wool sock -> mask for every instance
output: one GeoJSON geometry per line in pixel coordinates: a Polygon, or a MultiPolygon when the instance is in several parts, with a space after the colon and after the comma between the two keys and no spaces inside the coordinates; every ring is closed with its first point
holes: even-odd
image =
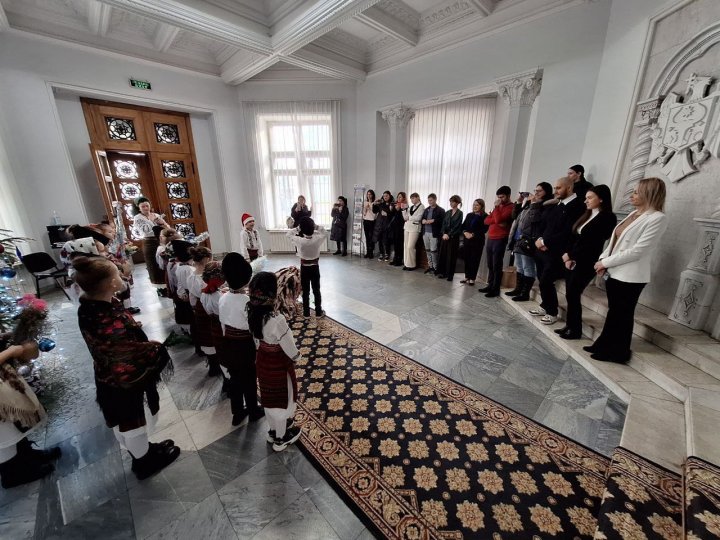
{"type": "Polygon", "coordinates": [[[146,455],[149,449],[149,444],[146,427],[142,425],[142,427],[121,433],[125,439],[125,444],[127,449],[134,458],[137,459],[141,458],[146,455]]]}

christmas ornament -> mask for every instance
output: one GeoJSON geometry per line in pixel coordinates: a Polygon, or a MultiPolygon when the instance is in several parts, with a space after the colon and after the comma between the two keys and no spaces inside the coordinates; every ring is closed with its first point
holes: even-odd
{"type": "Polygon", "coordinates": [[[26,378],[31,375],[32,369],[30,365],[23,365],[19,367],[18,366],[17,371],[18,375],[23,376],[21,377],[26,378]]]}
{"type": "Polygon", "coordinates": [[[0,269],[0,277],[8,279],[14,278],[17,274],[17,272],[13,269],[9,267],[5,267],[5,268],[0,269]]]}
{"type": "Polygon", "coordinates": [[[49,338],[41,338],[38,342],[38,349],[42,352],[48,352],[54,349],[56,345],[55,341],[49,338]]]}
{"type": "Polygon", "coordinates": [[[0,245],[0,254],[4,253],[5,249],[5,248],[1,243],[0,245]]]}

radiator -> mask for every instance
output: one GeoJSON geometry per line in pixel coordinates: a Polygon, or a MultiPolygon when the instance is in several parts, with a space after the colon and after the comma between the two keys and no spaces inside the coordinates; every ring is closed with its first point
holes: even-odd
{"type": "MultiPolygon", "coordinates": [[[[273,253],[295,253],[295,247],[286,236],[287,230],[267,230],[270,238],[270,246],[269,251],[273,253]]],[[[326,242],[321,249],[321,253],[327,253],[329,250],[326,242]]]]}

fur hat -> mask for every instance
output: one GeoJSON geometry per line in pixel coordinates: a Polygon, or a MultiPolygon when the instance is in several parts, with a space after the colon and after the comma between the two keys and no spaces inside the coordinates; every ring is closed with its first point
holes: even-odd
{"type": "Polygon", "coordinates": [[[252,276],[253,271],[251,265],[247,262],[243,256],[235,252],[229,252],[224,258],[221,265],[222,271],[229,287],[235,289],[240,289],[246,286],[249,282],[252,276]]]}
{"type": "Polygon", "coordinates": [[[310,236],[314,233],[315,229],[315,223],[313,219],[307,216],[305,216],[300,219],[299,224],[299,228],[301,233],[306,236],[310,236]]]}
{"type": "Polygon", "coordinates": [[[251,215],[248,213],[244,213],[242,216],[242,222],[243,226],[247,226],[245,225],[250,221],[255,221],[255,220],[252,215],[251,215]]]}

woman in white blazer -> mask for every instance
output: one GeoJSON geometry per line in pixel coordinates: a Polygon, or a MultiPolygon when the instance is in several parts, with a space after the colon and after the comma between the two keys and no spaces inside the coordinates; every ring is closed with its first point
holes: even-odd
{"type": "Polygon", "coordinates": [[[667,216],[663,213],[666,191],[664,182],[658,178],[647,178],[640,181],[629,200],[636,209],[617,225],[606,248],[595,265],[595,271],[606,279],[606,289],[608,300],[608,311],[602,332],[593,345],[584,348],[597,360],[624,363],[629,361],[632,353],[630,348],[633,330],[635,309],[641,292],[651,277],[652,258],[667,227],[667,216]]]}
{"type": "Polygon", "coordinates": [[[412,205],[402,210],[404,221],[404,263],[403,270],[408,271],[416,270],[416,244],[421,232],[422,225],[421,224],[422,216],[425,208],[421,201],[418,193],[413,193],[410,197],[412,205]]]}

